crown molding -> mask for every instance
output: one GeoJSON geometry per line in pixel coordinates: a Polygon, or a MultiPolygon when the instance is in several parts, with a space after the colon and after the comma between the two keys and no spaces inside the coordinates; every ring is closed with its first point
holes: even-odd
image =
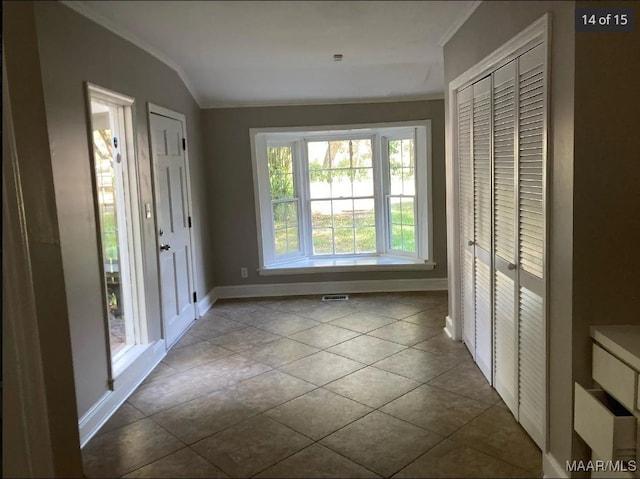
{"type": "Polygon", "coordinates": [[[95,11],[90,5],[91,2],[86,1],[60,0],[61,3],[94,22],[122,38],[132,43],[153,56],[175,71],[178,75],[200,108],[203,108],[202,99],[198,94],[183,69],[164,53],[149,45],[138,37],[95,11]]]}
{"type": "Polygon", "coordinates": [[[452,25],[443,35],[438,42],[438,46],[443,47],[451,39],[460,28],[468,19],[478,7],[481,4],[482,0],[473,0],[468,7],[458,18],[452,25]]]}
{"type": "Polygon", "coordinates": [[[374,103],[385,103],[410,102],[436,100],[444,100],[444,93],[431,94],[414,96],[403,96],[379,98],[346,99],[338,100],[333,99],[329,100],[298,100],[286,101],[242,102],[238,103],[228,102],[205,102],[202,108],[207,109],[242,108],[274,107],[295,106],[311,106],[334,105],[374,103]]]}

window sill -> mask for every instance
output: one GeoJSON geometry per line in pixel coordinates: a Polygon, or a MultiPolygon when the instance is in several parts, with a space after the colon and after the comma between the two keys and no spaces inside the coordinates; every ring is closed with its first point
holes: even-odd
{"type": "Polygon", "coordinates": [[[140,344],[131,346],[122,356],[112,363],[112,379],[115,380],[119,377],[122,372],[124,371],[140,357],[152,344],[140,344]]]}
{"type": "Polygon", "coordinates": [[[433,270],[437,263],[418,259],[384,255],[383,256],[333,258],[304,258],[280,264],[267,266],[258,270],[259,274],[263,276],[301,274],[309,274],[343,272],[397,271],[422,270],[433,270]]]}

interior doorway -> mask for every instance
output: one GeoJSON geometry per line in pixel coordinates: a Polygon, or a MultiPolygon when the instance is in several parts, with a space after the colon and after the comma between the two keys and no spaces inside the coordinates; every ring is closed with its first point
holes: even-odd
{"type": "Polygon", "coordinates": [[[149,111],[154,178],[158,256],[162,316],[165,341],[168,349],[176,342],[197,317],[197,297],[194,285],[194,269],[191,232],[192,225],[190,183],[186,138],[186,123],[184,115],[150,104],[149,111]]]}

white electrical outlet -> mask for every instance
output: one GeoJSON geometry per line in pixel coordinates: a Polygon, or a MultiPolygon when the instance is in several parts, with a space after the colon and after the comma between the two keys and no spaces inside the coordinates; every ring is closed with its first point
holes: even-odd
{"type": "Polygon", "coordinates": [[[246,267],[242,267],[241,270],[241,277],[244,278],[248,278],[248,271],[246,267]]]}

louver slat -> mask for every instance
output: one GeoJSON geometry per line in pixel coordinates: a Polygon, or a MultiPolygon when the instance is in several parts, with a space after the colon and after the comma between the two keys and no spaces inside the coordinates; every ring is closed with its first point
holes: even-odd
{"type": "Polygon", "coordinates": [[[465,95],[461,93],[459,97],[458,112],[458,144],[460,219],[461,240],[460,244],[461,260],[461,285],[463,329],[465,343],[475,358],[475,304],[473,284],[474,264],[473,254],[466,247],[467,241],[473,239],[474,235],[473,225],[474,219],[473,178],[471,156],[471,127],[472,99],[468,89],[468,99],[464,100],[465,95]]]}
{"type": "Polygon", "coordinates": [[[492,319],[492,275],[490,266],[483,262],[480,258],[475,257],[475,291],[476,313],[476,359],[484,375],[491,381],[491,369],[492,319]]]}
{"type": "Polygon", "coordinates": [[[519,306],[519,352],[520,356],[519,375],[519,407],[522,414],[535,424],[544,424],[544,358],[543,352],[544,348],[543,299],[521,286],[520,290],[519,306]]]}
{"type": "Polygon", "coordinates": [[[518,392],[517,373],[516,330],[517,325],[515,311],[515,285],[513,280],[497,270],[495,274],[494,313],[494,367],[495,387],[506,403],[512,410],[516,410],[516,400],[518,392]]]}
{"type": "Polygon", "coordinates": [[[475,227],[475,240],[478,245],[487,251],[491,251],[491,158],[490,143],[491,139],[490,120],[490,112],[491,108],[489,95],[488,91],[474,97],[473,102],[473,161],[474,183],[475,227]]]}
{"type": "MultiPolygon", "coordinates": [[[[513,76],[497,85],[494,85],[494,250],[497,255],[511,262],[515,262],[515,211],[514,150],[515,120],[514,114],[515,104],[515,82],[513,76]],[[499,97],[504,108],[495,108],[499,97]],[[500,131],[496,131],[497,126],[505,126],[500,131]]],[[[507,68],[513,69],[513,65],[508,65],[507,68]]]]}
{"type": "Polygon", "coordinates": [[[544,218],[543,187],[544,177],[542,156],[544,151],[543,137],[544,119],[544,86],[542,65],[539,65],[519,75],[519,96],[518,101],[520,126],[519,131],[519,165],[520,169],[519,182],[519,251],[521,268],[539,278],[543,279],[544,218]]]}

